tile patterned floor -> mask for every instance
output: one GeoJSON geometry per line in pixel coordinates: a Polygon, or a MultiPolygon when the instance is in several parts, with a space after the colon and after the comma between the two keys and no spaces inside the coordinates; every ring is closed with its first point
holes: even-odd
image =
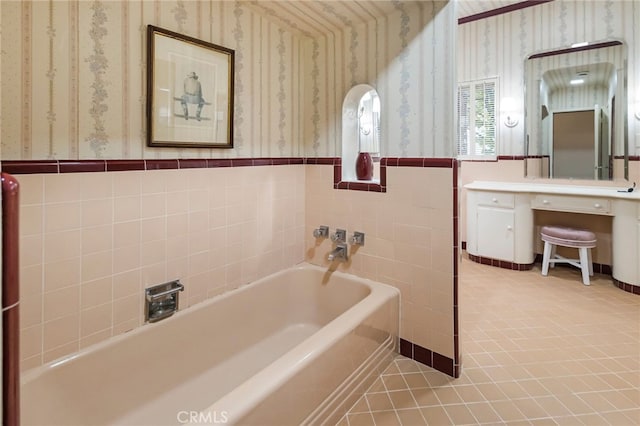
{"type": "Polygon", "coordinates": [[[512,271],[480,265],[464,259],[461,266],[460,296],[462,315],[462,377],[454,379],[399,355],[367,392],[339,422],[339,426],[356,426],[501,424],[516,425],[640,425],[640,296],[621,291],[612,284],[610,277],[596,274],[590,287],[582,286],[579,269],[564,267],[553,268],[548,277],[541,277],[539,266],[530,271],[512,271]]]}

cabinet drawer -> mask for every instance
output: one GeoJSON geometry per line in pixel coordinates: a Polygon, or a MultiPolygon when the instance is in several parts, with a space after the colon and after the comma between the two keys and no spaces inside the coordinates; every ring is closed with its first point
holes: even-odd
{"type": "Polygon", "coordinates": [[[537,209],[573,212],[597,214],[605,215],[611,212],[610,200],[606,199],[589,197],[579,197],[556,195],[550,195],[538,194],[531,200],[532,208],[537,209]]]}
{"type": "Polygon", "coordinates": [[[507,208],[514,208],[515,204],[515,194],[511,193],[493,192],[478,192],[477,199],[479,205],[507,208]]]}

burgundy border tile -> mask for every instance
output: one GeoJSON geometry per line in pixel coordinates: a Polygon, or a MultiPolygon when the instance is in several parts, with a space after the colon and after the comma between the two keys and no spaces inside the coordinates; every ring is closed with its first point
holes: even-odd
{"type": "Polygon", "coordinates": [[[334,183],[334,189],[348,189],[348,182],[344,182],[340,181],[342,182],[334,183]]]}
{"type": "Polygon", "coordinates": [[[3,343],[2,352],[3,364],[2,368],[3,382],[3,394],[2,398],[3,406],[3,425],[19,425],[20,401],[20,363],[19,342],[20,338],[19,323],[19,304],[2,312],[2,323],[3,343]]]}
{"type": "Polygon", "coordinates": [[[626,292],[631,293],[636,295],[640,295],[640,286],[638,286],[623,282],[617,279],[613,278],[614,285],[615,285],[620,289],[626,292]]]}
{"type": "Polygon", "coordinates": [[[59,172],[62,173],[92,172],[106,172],[106,164],[105,160],[83,160],[79,161],[67,160],[59,160],[59,172]]]}
{"type": "Polygon", "coordinates": [[[306,164],[319,165],[332,165],[336,164],[336,158],[332,157],[312,157],[304,159],[306,164]]]}
{"type": "Polygon", "coordinates": [[[231,160],[232,162],[232,167],[238,167],[253,166],[253,159],[249,158],[235,158],[231,160]]]}
{"type": "Polygon", "coordinates": [[[453,164],[457,160],[454,158],[425,158],[423,167],[446,168],[453,168],[453,164]]]}
{"type": "Polygon", "coordinates": [[[141,159],[139,160],[106,160],[106,170],[109,172],[124,171],[128,171],[145,170],[145,161],[141,159]]]}
{"type": "Polygon", "coordinates": [[[2,171],[11,174],[29,174],[52,173],[59,173],[59,165],[57,160],[27,160],[25,161],[2,161],[1,163],[2,171]]]}
{"type": "Polygon", "coordinates": [[[489,258],[488,257],[478,256],[468,253],[468,256],[471,261],[482,264],[511,270],[520,270],[518,271],[528,270],[532,269],[535,262],[530,264],[520,264],[501,260],[489,258]]]}
{"type": "Polygon", "coordinates": [[[178,159],[179,169],[198,168],[206,168],[207,166],[207,159],[178,159]]]}
{"type": "Polygon", "coordinates": [[[413,343],[413,351],[414,355],[413,359],[423,364],[431,367],[433,366],[432,357],[433,353],[432,351],[421,346],[413,343]]]}
{"type": "Polygon", "coordinates": [[[523,155],[511,156],[500,156],[500,154],[497,158],[502,161],[503,160],[524,160],[525,158],[525,156],[523,155]]]}
{"type": "Polygon", "coordinates": [[[273,165],[273,159],[269,158],[256,158],[252,160],[252,166],[268,166],[273,165]]]}
{"type": "Polygon", "coordinates": [[[554,0],[528,0],[501,7],[488,11],[472,15],[466,17],[462,17],[458,19],[458,25],[474,21],[507,13],[544,3],[549,2],[554,0]]]}
{"type": "Polygon", "coordinates": [[[629,156],[628,159],[630,161],[640,161],[640,156],[629,156]]]}
{"type": "Polygon", "coordinates": [[[348,182],[348,189],[350,190],[365,191],[369,191],[369,185],[371,185],[367,183],[355,182],[348,182]]]}
{"type": "Polygon", "coordinates": [[[402,167],[423,167],[425,159],[423,158],[399,158],[397,164],[397,166],[402,167]]]}
{"type": "Polygon", "coordinates": [[[145,160],[146,170],[150,170],[173,169],[179,169],[179,163],[177,159],[163,159],[157,160],[145,160]]]}
{"type": "Polygon", "coordinates": [[[231,159],[207,159],[207,167],[211,168],[224,167],[231,167],[232,163],[231,159]]]}

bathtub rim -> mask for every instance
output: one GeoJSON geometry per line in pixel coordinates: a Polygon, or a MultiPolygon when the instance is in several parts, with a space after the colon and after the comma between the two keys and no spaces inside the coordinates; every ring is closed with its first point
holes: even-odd
{"type": "MultiPolygon", "coordinates": [[[[326,349],[354,331],[357,326],[363,323],[369,316],[386,303],[397,297],[398,301],[398,313],[400,309],[400,291],[393,286],[339,271],[333,271],[332,273],[350,280],[362,283],[371,289],[371,293],[339,315],[313,334],[288,351],[256,374],[243,382],[221,398],[200,412],[214,414],[225,412],[227,424],[235,424],[246,415],[270,393],[284,384],[303,368],[308,365],[326,349]],[[310,349],[311,342],[319,339],[323,342],[323,346],[313,345],[310,349]],[[276,377],[270,374],[274,371],[287,372],[276,377]],[[225,406],[235,407],[233,413],[225,410],[225,406]]],[[[327,272],[326,268],[304,262],[293,267],[307,268],[327,272]]],[[[398,340],[397,334],[386,339],[398,340]]],[[[385,346],[389,342],[385,341],[381,346],[385,346]]],[[[184,423],[188,425],[195,425],[195,423],[184,423]]]]}

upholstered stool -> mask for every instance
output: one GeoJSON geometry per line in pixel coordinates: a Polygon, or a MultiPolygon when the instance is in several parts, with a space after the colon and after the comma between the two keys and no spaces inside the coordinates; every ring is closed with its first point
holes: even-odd
{"type": "Polygon", "coordinates": [[[590,281],[589,276],[593,276],[593,268],[591,254],[591,248],[596,247],[596,237],[594,233],[588,230],[557,226],[543,226],[541,230],[541,237],[544,242],[544,246],[542,270],[542,275],[547,276],[550,264],[553,267],[555,263],[568,263],[581,269],[582,275],[582,280],[584,285],[590,285],[590,281]],[[561,246],[579,249],[579,259],[569,259],[556,254],[556,246],[561,246]]]}

